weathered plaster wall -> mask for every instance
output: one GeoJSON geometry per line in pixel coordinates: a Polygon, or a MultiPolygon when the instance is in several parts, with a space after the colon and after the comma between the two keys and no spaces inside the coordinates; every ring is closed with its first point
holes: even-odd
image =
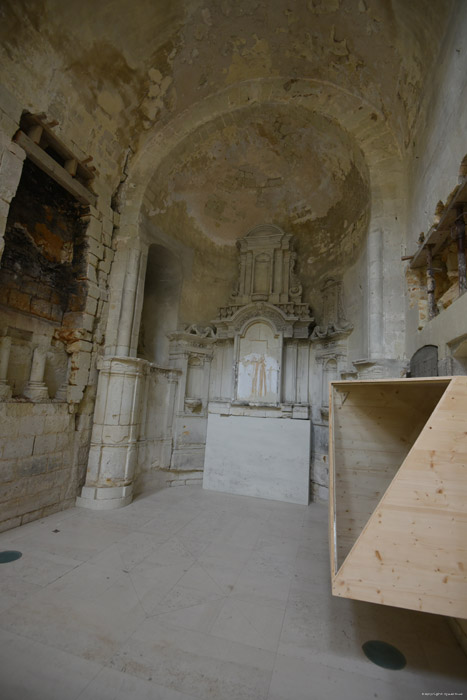
{"type": "Polygon", "coordinates": [[[4,85],[17,96],[22,109],[46,113],[49,119],[58,120],[57,131],[81,156],[92,155],[101,177],[98,188],[110,195],[118,185],[127,156],[137,152],[147,133],[168,123],[178,115],[191,110],[192,105],[242,81],[278,78],[289,93],[300,80],[312,78],[324,84],[332,84],[372,106],[375,116],[386,119],[399,144],[407,143],[416,116],[424,79],[434,61],[452,4],[450,0],[398,2],[389,5],[382,0],[311,0],[298,3],[254,1],[190,2],[167,0],[163,2],[117,0],[96,5],[92,0],[62,2],[58,0],[6,0],[1,6],[1,51],[4,85]]]}
{"type": "MultiPolygon", "coordinates": [[[[465,117],[467,106],[467,49],[465,43],[467,28],[467,8],[464,2],[457,2],[448,33],[445,38],[441,54],[436,68],[432,71],[418,119],[416,131],[408,154],[409,170],[409,186],[407,237],[407,254],[413,254],[418,246],[417,239],[422,231],[426,233],[434,221],[436,207],[439,201],[445,202],[457,184],[462,160],[467,153],[467,125],[465,117]]],[[[441,358],[450,353],[445,344],[454,339],[453,332],[458,336],[467,333],[467,324],[461,320],[466,316],[461,312],[462,300],[457,301],[426,327],[424,331],[417,331],[418,321],[418,312],[415,301],[407,296],[407,319],[406,350],[408,358],[431,338],[439,344],[441,358]],[[456,315],[455,330],[452,326],[452,315],[456,315]]]]}

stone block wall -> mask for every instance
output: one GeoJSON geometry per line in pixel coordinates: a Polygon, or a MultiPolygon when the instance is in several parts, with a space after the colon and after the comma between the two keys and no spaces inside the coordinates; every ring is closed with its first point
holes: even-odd
{"type": "MultiPolygon", "coordinates": [[[[0,529],[8,529],[74,504],[85,477],[89,449],[97,379],[96,362],[103,352],[104,332],[108,310],[108,279],[115,251],[114,231],[118,223],[118,216],[111,207],[112,190],[100,170],[91,185],[96,205],[75,205],[72,195],[65,194],[62,208],[58,184],[51,185],[57,196],[39,206],[41,185],[35,190],[23,176],[23,187],[28,184],[25,201],[38,195],[28,211],[16,200],[25,162],[34,179],[39,174],[13,139],[20,126],[22,113],[27,110],[38,114],[42,111],[37,104],[21,102],[0,85],[0,253],[2,272],[0,311],[0,529]],[[31,379],[35,380],[42,357],[42,373],[31,389],[31,379]]],[[[54,131],[58,139],[80,160],[86,159],[84,135],[67,120],[54,131]]],[[[103,165],[93,152],[97,167],[103,165]]]]}
{"type": "Polygon", "coordinates": [[[66,508],[73,504],[78,486],[78,475],[73,466],[73,456],[75,444],[75,416],[69,413],[67,403],[36,403],[14,400],[0,403],[0,531],[8,529],[66,508]]]}

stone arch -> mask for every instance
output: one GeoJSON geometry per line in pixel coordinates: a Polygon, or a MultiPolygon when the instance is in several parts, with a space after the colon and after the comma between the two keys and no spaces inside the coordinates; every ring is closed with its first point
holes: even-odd
{"type": "MultiPolygon", "coordinates": [[[[371,196],[371,211],[369,229],[369,238],[375,233],[377,240],[375,254],[381,263],[378,269],[382,269],[381,256],[392,253],[391,244],[384,250],[381,244],[381,231],[390,229],[402,235],[404,219],[403,193],[404,181],[401,157],[401,145],[387,123],[381,110],[357,96],[330,83],[307,79],[297,79],[288,91],[284,90],[284,77],[246,81],[233,85],[193,105],[159,130],[148,135],[131,164],[125,186],[125,206],[121,214],[119,247],[123,265],[135,241],[141,240],[141,212],[148,182],[163,160],[188,136],[200,138],[209,130],[209,126],[217,117],[227,120],[237,110],[253,105],[297,105],[332,119],[353,138],[363,154],[368,168],[371,196]]],[[[108,335],[109,347],[113,345],[112,338],[118,319],[118,292],[109,314],[108,335]]],[[[128,353],[135,353],[134,334],[128,353]]],[[[376,318],[379,312],[372,309],[369,316],[376,318]]],[[[372,338],[381,338],[383,334],[375,333],[372,338]]],[[[375,353],[381,355],[381,348],[375,348],[375,353]]],[[[383,284],[379,276],[375,284],[383,284]]],[[[394,269],[393,275],[399,275],[399,271],[394,269]]]]}
{"type": "Polygon", "coordinates": [[[352,135],[363,151],[370,171],[372,190],[375,196],[372,205],[374,212],[378,211],[380,204],[379,197],[382,186],[381,172],[392,173],[396,184],[401,171],[401,145],[388,125],[382,112],[377,107],[333,84],[311,79],[297,79],[288,92],[284,90],[285,77],[253,80],[231,85],[223,90],[193,105],[157,131],[148,134],[130,165],[125,185],[126,202],[122,214],[121,227],[125,229],[125,235],[137,235],[139,214],[148,182],[160,163],[181,141],[201,127],[206,129],[211,121],[217,117],[225,117],[241,108],[257,104],[273,104],[302,105],[311,110],[331,118],[352,135]]]}

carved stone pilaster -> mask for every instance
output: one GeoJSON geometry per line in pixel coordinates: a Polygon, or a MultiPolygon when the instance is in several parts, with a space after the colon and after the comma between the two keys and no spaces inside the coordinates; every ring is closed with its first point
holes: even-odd
{"type": "Polygon", "coordinates": [[[98,363],[99,375],[93,427],[86,479],[81,495],[77,500],[77,505],[93,509],[112,509],[124,506],[131,502],[137,457],[137,442],[140,428],[141,394],[144,374],[149,371],[149,363],[145,360],[127,357],[105,357],[98,363]]]}

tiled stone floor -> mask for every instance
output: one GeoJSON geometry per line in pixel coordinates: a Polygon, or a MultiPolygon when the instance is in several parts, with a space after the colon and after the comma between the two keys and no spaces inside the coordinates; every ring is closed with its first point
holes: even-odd
{"type": "Polygon", "coordinates": [[[18,549],[24,556],[16,562],[0,565],[0,700],[364,700],[402,700],[423,697],[421,693],[467,692],[467,661],[442,617],[334,598],[330,594],[327,539],[326,506],[317,503],[308,507],[203,491],[197,487],[178,487],[142,497],[127,508],[107,513],[74,508],[0,535],[0,550],[18,549]],[[400,671],[384,670],[368,661],[361,650],[362,642],[375,638],[395,644],[407,656],[408,666],[400,671]]]}

